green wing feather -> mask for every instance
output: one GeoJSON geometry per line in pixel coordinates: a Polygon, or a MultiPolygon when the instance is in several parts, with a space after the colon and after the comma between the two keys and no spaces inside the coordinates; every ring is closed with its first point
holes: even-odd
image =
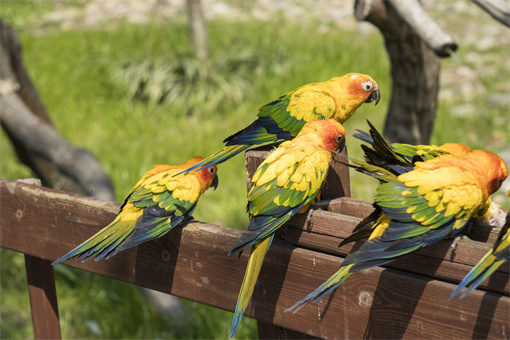
{"type": "Polygon", "coordinates": [[[160,237],[176,226],[189,219],[196,206],[199,192],[191,193],[200,189],[198,181],[191,175],[173,177],[174,172],[159,173],[151,177],[143,177],[131,191],[123,203],[120,212],[114,221],[64,256],[54,262],[54,264],[76,257],[81,258],[83,262],[93,257],[97,261],[104,257],[109,258],[119,252],[147,241],[160,237]],[[181,189],[181,197],[190,197],[190,200],[176,198],[174,190],[168,190],[168,186],[173,184],[177,188],[181,189]],[[187,195],[182,196],[182,187],[191,192],[187,195]]]}

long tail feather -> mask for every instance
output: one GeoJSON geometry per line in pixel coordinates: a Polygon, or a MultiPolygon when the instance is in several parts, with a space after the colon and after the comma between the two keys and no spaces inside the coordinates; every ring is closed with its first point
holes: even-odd
{"type": "Polygon", "coordinates": [[[245,151],[253,147],[253,145],[234,145],[230,146],[226,146],[221,150],[210,156],[204,160],[174,175],[175,176],[180,174],[187,173],[194,170],[199,171],[202,169],[210,166],[219,164],[226,161],[235,156],[241,152],[245,151]]]}
{"type": "Polygon", "coordinates": [[[254,290],[264,259],[273,239],[274,233],[261,241],[256,243],[252,247],[251,252],[247,267],[237,302],[233,320],[230,331],[229,338],[233,338],[235,335],[243,315],[248,305],[254,290]]]}
{"type": "Polygon", "coordinates": [[[62,257],[53,262],[52,264],[56,264],[70,259],[76,257],[81,258],[83,263],[94,256],[96,261],[106,256],[111,257],[117,253],[117,246],[122,243],[129,233],[125,233],[123,229],[127,223],[133,223],[131,222],[125,222],[116,220],[104,228],[87,240],[62,257]]]}
{"type": "Polygon", "coordinates": [[[504,261],[499,261],[495,262],[495,256],[493,255],[491,249],[479,262],[463,279],[452,293],[449,298],[450,299],[459,293],[461,289],[468,286],[468,288],[461,296],[462,299],[465,296],[470,292],[478,287],[478,285],[482,282],[496,270],[504,261]]]}
{"type": "Polygon", "coordinates": [[[316,290],[306,296],[306,297],[299,301],[291,307],[285,310],[286,312],[294,310],[293,315],[297,312],[309,302],[311,301],[315,303],[321,300],[325,296],[332,292],[336,288],[351,275],[350,269],[352,265],[347,266],[343,266],[333,275],[325,282],[319,286],[316,290]]]}

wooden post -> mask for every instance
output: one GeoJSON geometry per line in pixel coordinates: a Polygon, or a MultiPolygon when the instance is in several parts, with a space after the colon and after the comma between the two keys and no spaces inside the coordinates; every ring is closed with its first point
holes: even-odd
{"type": "MultiPolygon", "coordinates": [[[[61,334],[59,320],[57,298],[54,277],[54,273],[51,261],[42,259],[38,257],[25,254],[25,265],[31,309],[31,313],[33,325],[34,339],[61,339],[61,334]]],[[[18,180],[18,182],[34,185],[41,186],[41,180],[30,178],[28,179],[18,180]]]]}
{"type": "Polygon", "coordinates": [[[61,339],[61,334],[59,320],[57,300],[53,268],[50,261],[41,259],[40,258],[25,254],[25,263],[30,301],[34,335],[34,339],[61,339]]]}

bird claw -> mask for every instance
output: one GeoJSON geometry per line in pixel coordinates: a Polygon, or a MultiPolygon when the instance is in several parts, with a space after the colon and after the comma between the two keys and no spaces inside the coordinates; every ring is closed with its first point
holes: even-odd
{"type": "Polygon", "coordinates": [[[308,211],[306,219],[307,223],[307,229],[310,230],[312,226],[311,219],[312,219],[312,215],[314,210],[312,206],[308,211]]]}
{"type": "Polygon", "coordinates": [[[456,252],[456,248],[460,240],[462,240],[464,238],[470,238],[466,235],[458,235],[460,236],[456,236],[452,243],[450,247],[452,248],[452,253],[455,254],[456,252]]]}
{"type": "Polygon", "coordinates": [[[308,223],[311,222],[311,219],[313,212],[314,209],[312,208],[310,208],[307,215],[307,221],[308,223]]]}

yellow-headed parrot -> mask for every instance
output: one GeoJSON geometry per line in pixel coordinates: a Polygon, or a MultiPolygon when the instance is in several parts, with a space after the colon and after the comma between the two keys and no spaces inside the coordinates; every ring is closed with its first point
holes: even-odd
{"type": "Polygon", "coordinates": [[[249,193],[247,208],[250,220],[248,231],[241,235],[231,250],[229,255],[238,253],[251,246],[251,253],[237,303],[234,317],[229,337],[234,337],[238,326],[251,297],[266,253],[271,243],[275,231],[298,212],[302,213],[307,211],[319,194],[327,174],[332,157],[332,153],[342,149],[345,145],[345,131],[341,124],[332,119],[328,120],[317,120],[306,123],[297,136],[293,140],[282,143],[278,148],[274,150],[258,168],[252,178],[254,185],[249,193]]]}
{"type": "Polygon", "coordinates": [[[302,86],[261,107],[258,113],[258,119],[247,127],[224,140],[225,146],[222,150],[212,155],[203,161],[184,171],[185,172],[198,168],[221,163],[231,158],[241,152],[249,149],[280,142],[296,137],[306,122],[319,119],[334,119],[342,124],[351,117],[358,108],[364,103],[379,102],[380,98],[380,92],[377,84],[370,76],[356,73],[350,73],[340,77],[335,77],[325,82],[313,83],[302,86]]]}
{"type": "Polygon", "coordinates": [[[497,240],[492,248],[473,268],[464,278],[459,284],[450,296],[450,299],[454,297],[462,288],[468,286],[466,290],[462,293],[461,298],[465,297],[470,292],[478,287],[480,283],[490,276],[493,272],[510,259],[510,214],[507,212],[505,223],[501,230],[497,240]]]}
{"type": "Polygon", "coordinates": [[[162,165],[157,165],[142,177],[131,190],[121,206],[121,210],[114,221],[77,247],[53,263],[54,264],[76,257],[82,258],[82,262],[94,257],[96,261],[104,257],[108,259],[120,251],[162,236],[174,227],[190,220],[199,198],[210,186],[217,187],[218,183],[216,166],[211,166],[201,170],[175,176],[180,171],[203,160],[203,157],[197,156],[178,166],[162,165]]]}
{"type": "Polygon", "coordinates": [[[472,150],[465,145],[452,143],[441,146],[414,146],[402,144],[389,145],[371,124],[370,134],[363,133],[355,136],[371,143],[372,149],[364,145],[367,163],[358,161],[350,165],[359,171],[377,178],[382,182],[378,188],[374,204],[375,212],[356,227],[354,234],[342,244],[368,236],[368,240],[355,252],[348,255],[344,260],[340,269],[317,289],[288,309],[296,312],[310,301],[317,302],[331,292],[354,272],[388,263],[458,233],[475,217],[484,213],[490,203],[490,195],[496,191],[508,175],[508,169],[502,158],[493,153],[480,150],[472,150]]]}

